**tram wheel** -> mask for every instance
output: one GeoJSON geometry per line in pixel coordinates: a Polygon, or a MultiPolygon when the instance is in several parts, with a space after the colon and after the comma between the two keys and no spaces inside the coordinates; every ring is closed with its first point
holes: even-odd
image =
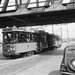
{"type": "Polygon", "coordinates": [[[28,51],[30,52],[26,52],[26,56],[29,56],[34,55],[34,51],[28,51]]]}
{"type": "Polygon", "coordinates": [[[19,57],[26,57],[26,52],[22,53],[21,54],[20,52],[19,57]]]}
{"type": "Polygon", "coordinates": [[[40,53],[40,50],[38,50],[35,52],[36,54],[40,53]]]}

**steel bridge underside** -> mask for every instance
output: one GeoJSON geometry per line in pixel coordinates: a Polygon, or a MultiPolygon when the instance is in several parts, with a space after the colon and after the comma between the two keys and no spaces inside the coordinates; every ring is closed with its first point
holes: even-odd
{"type": "Polygon", "coordinates": [[[38,13],[26,14],[17,15],[2,17],[0,17],[0,28],[5,28],[7,26],[11,27],[15,26],[20,27],[27,26],[31,26],[44,25],[60,24],[64,23],[68,23],[75,22],[75,9],[71,9],[69,10],[65,10],[55,11],[51,11],[38,13]]]}

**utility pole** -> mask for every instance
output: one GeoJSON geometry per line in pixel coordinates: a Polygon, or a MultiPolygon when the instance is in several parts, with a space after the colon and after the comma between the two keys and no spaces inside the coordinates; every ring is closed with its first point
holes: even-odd
{"type": "Polygon", "coordinates": [[[67,42],[69,45],[69,35],[68,24],[67,25],[67,42]]]}
{"type": "Polygon", "coordinates": [[[61,37],[61,42],[62,40],[62,24],[60,27],[61,37]]]}
{"type": "Polygon", "coordinates": [[[53,25],[52,23],[52,34],[54,34],[54,30],[53,25]]]}

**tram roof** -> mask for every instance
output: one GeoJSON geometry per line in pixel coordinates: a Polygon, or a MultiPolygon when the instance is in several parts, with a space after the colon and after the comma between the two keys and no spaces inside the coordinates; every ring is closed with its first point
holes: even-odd
{"type": "Polygon", "coordinates": [[[4,28],[3,27],[2,32],[12,32],[17,31],[22,32],[35,33],[45,33],[43,32],[47,33],[45,31],[41,30],[27,30],[22,28],[12,27],[6,27],[8,28],[4,28]]]}
{"type": "Polygon", "coordinates": [[[15,27],[6,27],[8,28],[4,28],[3,27],[2,32],[7,32],[18,31],[23,31],[25,30],[15,27]]]}

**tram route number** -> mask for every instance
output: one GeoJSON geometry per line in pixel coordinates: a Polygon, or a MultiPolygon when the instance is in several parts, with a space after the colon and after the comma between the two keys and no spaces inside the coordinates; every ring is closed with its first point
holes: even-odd
{"type": "Polygon", "coordinates": [[[32,13],[43,12],[45,11],[45,8],[43,7],[41,8],[35,8],[31,9],[31,11],[32,13]]]}

